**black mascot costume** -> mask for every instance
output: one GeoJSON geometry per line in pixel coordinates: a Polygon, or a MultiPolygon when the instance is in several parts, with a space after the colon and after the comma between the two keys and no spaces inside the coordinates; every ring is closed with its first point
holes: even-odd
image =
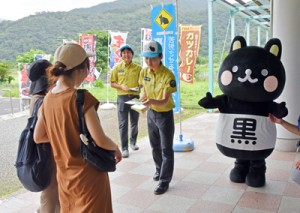
{"type": "Polygon", "coordinates": [[[244,38],[240,36],[236,36],[231,45],[230,52],[221,65],[218,76],[218,82],[220,88],[224,94],[214,97],[208,92],[205,97],[199,101],[199,105],[205,108],[210,109],[218,108],[220,112],[217,128],[216,141],[218,149],[226,156],[236,158],[234,167],[230,173],[230,181],[238,183],[245,183],[249,186],[254,187],[261,187],[265,185],[265,181],[266,165],[265,160],[272,152],[275,146],[276,138],[276,126],[268,118],[269,113],[281,118],[286,116],[288,112],[284,102],[278,104],[274,101],[283,91],[285,83],[285,70],[280,60],[282,49],[280,40],[275,38],[269,40],[264,48],[253,46],[247,46],[244,38]]]}

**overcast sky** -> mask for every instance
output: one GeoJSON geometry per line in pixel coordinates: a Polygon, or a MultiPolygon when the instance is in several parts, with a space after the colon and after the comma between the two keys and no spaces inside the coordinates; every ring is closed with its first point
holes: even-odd
{"type": "Polygon", "coordinates": [[[68,11],[77,8],[84,8],[93,6],[97,5],[101,3],[114,1],[116,0],[5,0],[1,2],[0,11],[0,19],[11,20],[16,20],[30,15],[34,15],[36,12],[40,12],[44,11],[49,12],[64,11],[68,11]]]}

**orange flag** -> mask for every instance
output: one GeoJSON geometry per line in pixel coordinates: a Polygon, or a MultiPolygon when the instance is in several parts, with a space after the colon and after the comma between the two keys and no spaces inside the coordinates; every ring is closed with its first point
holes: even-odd
{"type": "Polygon", "coordinates": [[[201,27],[202,26],[181,26],[180,29],[180,42],[181,48],[179,54],[179,56],[182,62],[180,66],[179,65],[180,76],[180,80],[191,84],[194,82],[194,68],[198,55],[200,45],[201,27]]]}

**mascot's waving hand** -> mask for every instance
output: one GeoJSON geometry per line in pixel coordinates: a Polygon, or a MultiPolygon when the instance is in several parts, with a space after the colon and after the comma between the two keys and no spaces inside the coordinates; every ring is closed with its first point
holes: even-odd
{"type": "Polygon", "coordinates": [[[216,142],[219,150],[225,155],[229,157],[236,158],[235,165],[230,174],[230,181],[238,183],[245,183],[252,187],[260,187],[265,185],[265,181],[266,165],[265,160],[272,152],[274,148],[276,140],[276,126],[268,118],[269,113],[273,114],[277,117],[281,118],[286,116],[288,112],[284,102],[280,103],[273,102],[282,93],[285,83],[285,70],[280,60],[282,49],[280,40],[274,38],[268,41],[264,48],[253,46],[247,46],[244,38],[240,36],[236,36],[231,45],[230,52],[221,65],[218,76],[218,81],[220,88],[224,94],[219,96],[214,97],[209,93],[199,101],[199,105],[209,109],[218,108],[220,112],[217,128],[216,142]]]}

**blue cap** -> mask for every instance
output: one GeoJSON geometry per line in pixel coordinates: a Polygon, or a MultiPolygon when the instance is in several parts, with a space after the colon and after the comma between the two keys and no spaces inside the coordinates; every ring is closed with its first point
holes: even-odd
{"type": "Polygon", "coordinates": [[[156,41],[153,40],[145,43],[144,42],[142,55],[143,57],[154,58],[158,56],[158,55],[162,53],[162,47],[160,43],[156,41]]]}
{"type": "Polygon", "coordinates": [[[128,48],[129,52],[130,50],[133,56],[134,52],[130,45],[126,44],[122,45],[120,48],[120,52],[122,53],[126,48],[127,50],[128,48]]]}

